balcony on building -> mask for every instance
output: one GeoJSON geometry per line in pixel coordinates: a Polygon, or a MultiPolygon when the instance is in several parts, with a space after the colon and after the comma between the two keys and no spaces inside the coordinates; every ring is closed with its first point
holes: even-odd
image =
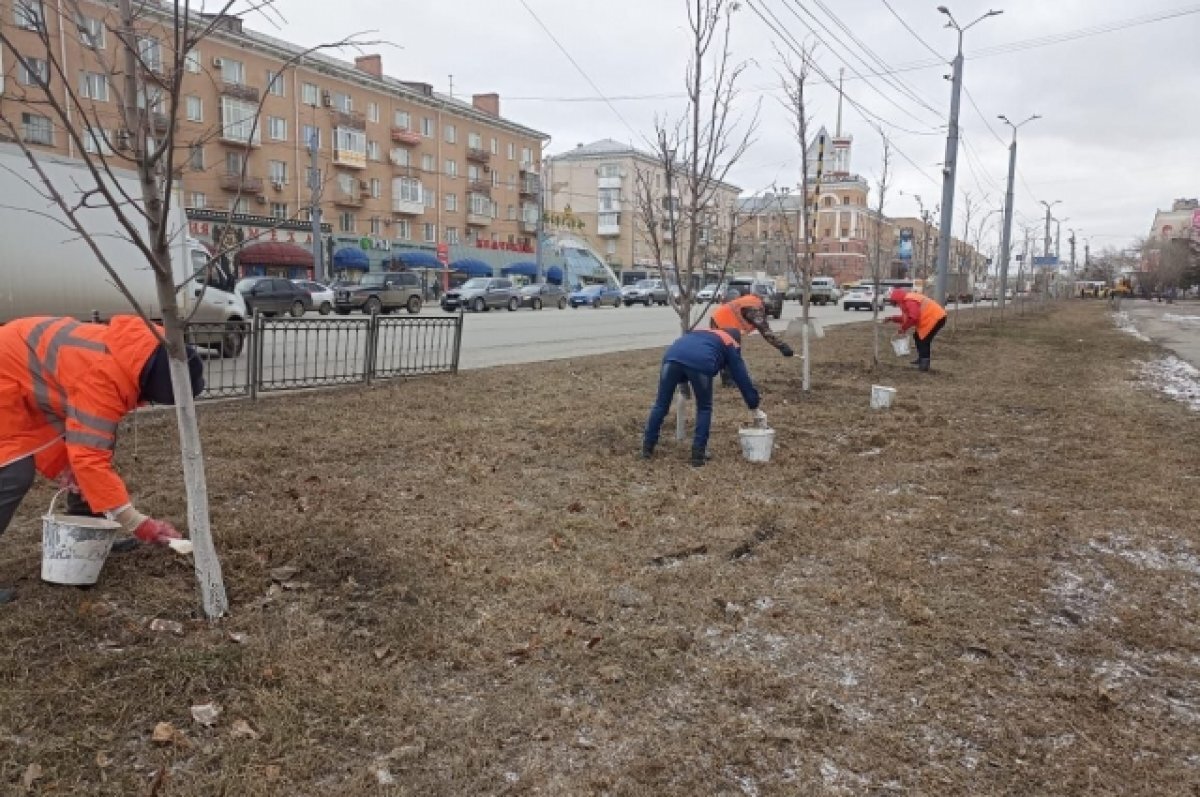
{"type": "Polygon", "coordinates": [[[366,130],[366,118],[364,114],[357,112],[347,112],[335,109],[330,112],[334,127],[339,127],[351,129],[362,130],[366,130]]]}
{"type": "Polygon", "coordinates": [[[422,172],[419,167],[408,164],[400,164],[393,160],[393,174],[399,177],[405,177],[418,179],[422,176],[422,172]]]}
{"type": "Polygon", "coordinates": [[[602,237],[611,237],[620,236],[621,232],[620,217],[620,213],[600,213],[598,219],[597,234],[602,237]]]}
{"type": "Polygon", "coordinates": [[[424,202],[420,199],[413,200],[401,198],[398,194],[392,199],[392,210],[394,214],[408,216],[418,216],[424,213],[426,208],[424,202]]]}
{"type": "Polygon", "coordinates": [[[334,192],[333,201],[335,205],[343,207],[354,208],[362,208],[364,189],[356,189],[349,191],[339,189],[334,192]]]}
{"type": "Polygon", "coordinates": [[[522,178],[528,175],[531,176],[536,176],[538,173],[535,166],[532,162],[527,161],[520,163],[519,172],[522,178]]]}
{"type": "Polygon", "coordinates": [[[260,92],[258,88],[246,84],[222,81],[221,92],[223,95],[246,101],[255,103],[259,102],[260,96],[260,92]]]}
{"type": "Polygon", "coordinates": [[[467,160],[485,165],[490,165],[491,153],[484,149],[472,147],[467,149],[467,160]]]}
{"type": "Polygon", "coordinates": [[[520,231],[523,233],[528,233],[532,234],[537,232],[538,222],[534,219],[522,219],[520,222],[520,231]]]}
{"type": "Polygon", "coordinates": [[[468,185],[468,190],[472,193],[478,194],[490,198],[491,196],[492,187],[490,182],[482,180],[473,180],[468,185]]]}
{"type": "Polygon", "coordinates": [[[609,189],[620,189],[623,185],[623,178],[620,176],[603,176],[598,177],[597,184],[598,189],[602,190],[609,189]]]}
{"type": "Polygon", "coordinates": [[[538,194],[538,182],[535,176],[532,178],[522,178],[519,187],[519,195],[522,197],[536,197],[538,194]]]}
{"type": "Polygon", "coordinates": [[[468,226],[481,227],[491,226],[492,220],[490,215],[471,212],[468,212],[467,219],[468,226]]]}
{"type": "Polygon", "coordinates": [[[264,190],[264,182],[262,178],[247,175],[235,174],[220,175],[219,182],[220,186],[223,190],[237,193],[261,195],[264,190]]]}
{"type": "Polygon", "coordinates": [[[421,142],[421,136],[417,133],[408,129],[399,127],[393,127],[391,131],[391,139],[394,143],[398,143],[407,146],[418,146],[421,142]]]}

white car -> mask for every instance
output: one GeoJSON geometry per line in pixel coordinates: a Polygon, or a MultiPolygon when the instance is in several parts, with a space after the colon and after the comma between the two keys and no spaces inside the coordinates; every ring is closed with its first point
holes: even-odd
{"type": "Polygon", "coordinates": [[[292,280],[294,284],[309,292],[312,298],[312,307],[318,310],[321,315],[327,315],[333,310],[334,296],[334,290],[330,287],[310,280],[292,280]]]}
{"type": "Polygon", "coordinates": [[[874,308],[883,309],[885,300],[881,297],[877,297],[872,286],[857,286],[849,289],[842,300],[842,306],[844,311],[856,310],[860,309],[870,311],[874,308]]]}
{"type": "Polygon", "coordinates": [[[712,283],[706,285],[696,294],[696,300],[706,302],[713,300],[714,296],[719,297],[723,295],[725,291],[725,286],[712,283]]]}

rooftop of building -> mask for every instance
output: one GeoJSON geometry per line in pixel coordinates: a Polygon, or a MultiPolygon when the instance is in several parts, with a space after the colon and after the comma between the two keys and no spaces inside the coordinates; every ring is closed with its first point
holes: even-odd
{"type": "MultiPolygon", "coordinates": [[[[625,144],[612,139],[606,138],[588,144],[578,143],[575,148],[550,157],[549,161],[558,163],[603,159],[612,159],[628,157],[656,167],[659,163],[658,158],[629,144],[625,144]]],[[[728,191],[738,192],[742,189],[728,182],[721,182],[721,186],[728,191]]]]}

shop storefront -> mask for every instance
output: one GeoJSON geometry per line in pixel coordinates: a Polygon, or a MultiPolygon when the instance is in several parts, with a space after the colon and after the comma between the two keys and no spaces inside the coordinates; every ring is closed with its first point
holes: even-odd
{"type": "MultiPolygon", "coordinates": [[[[311,223],[299,220],[284,220],[268,217],[204,209],[190,208],[186,210],[190,235],[204,244],[224,269],[240,278],[247,276],[266,275],[297,279],[315,279],[312,254],[313,238],[311,223]],[[275,255],[281,255],[286,262],[270,263],[262,251],[247,260],[238,258],[239,253],[253,246],[270,243],[285,244],[290,248],[276,251],[275,255]],[[290,247],[308,252],[308,259],[304,263],[290,247]]],[[[322,232],[330,233],[330,225],[322,225],[322,232]]]]}

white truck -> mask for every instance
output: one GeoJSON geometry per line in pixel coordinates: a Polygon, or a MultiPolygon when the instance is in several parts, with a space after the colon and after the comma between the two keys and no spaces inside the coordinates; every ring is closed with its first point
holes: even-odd
{"type": "MultiPolygon", "coordinates": [[[[64,214],[45,196],[41,180],[17,146],[5,144],[0,148],[0,324],[22,317],[45,315],[105,320],[115,315],[134,312],[85,241],[68,228],[64,214]]],[[[172,264],[181,312],[197,325],[191,332],[192,343],[218,350],[222,356],[235,357],[241,353],[247,331],[245,302],[236,294],[224,289],[232,282],[211,260],[201,243],[187,237],[185,210],[178,208],[179,223],[172,232],[172,264]]],[[[152,318],[161,319],[153,273],[142,252],[133,244],[109,207],[101,206],[99,195],[93,195],[79,212],[82,223],[130,292],[152,318]]],[[[97,182],[81,162],[41,152],[38,163],[67,202],[76,206],[97,182]]],[[[141,199],[140,183],[133,172],[117,173],[116,181],[128,196],[141,199]]]]}

